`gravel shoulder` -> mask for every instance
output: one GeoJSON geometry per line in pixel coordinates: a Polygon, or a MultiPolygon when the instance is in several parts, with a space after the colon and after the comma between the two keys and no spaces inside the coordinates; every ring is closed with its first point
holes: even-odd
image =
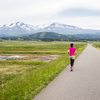
{"type": "Polygon", "coordinates": [[[45,88],[36,96],[31,100],[100,100],[100,50],[99,50],[95,48],[90,45],[88,45],[84,51],[76,58],[73,72],[70,71],[70,65],[69,65],[56,77],[54,81],[53,81],[45,88]]]}

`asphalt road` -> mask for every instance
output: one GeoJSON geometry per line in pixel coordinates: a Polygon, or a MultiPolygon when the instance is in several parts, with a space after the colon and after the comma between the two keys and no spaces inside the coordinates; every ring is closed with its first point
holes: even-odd
{"type": "Polygon", "coordinates": [[[58,76],[54,81],[53,81],[45,88],[36,96],[32,99],[35,100],[100,100],[100,50],[99,50],[95,48],[90,45],[88,45],[84,51],[76,58],[74,68],[72,73],[70,70],[70,66],[67,66],[58,76]]]}

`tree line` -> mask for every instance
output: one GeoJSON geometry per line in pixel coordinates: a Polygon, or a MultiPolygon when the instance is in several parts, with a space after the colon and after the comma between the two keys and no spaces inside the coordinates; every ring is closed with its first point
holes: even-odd
{"type": "Polygon", "coordinates": [[[46,42],[59,41],[74,41],[72,42],[76,41],[74,42],[80,41],[81,42],[94,41],[100,41],[100,39],[64,39],[60,38],[62,39],[50,38],[38,38],[34,39],[30,38],[16,37],[1,37],[0,40],[1,43],[3,40],[7,40],[18,41],[42,41],[46,42]]]}

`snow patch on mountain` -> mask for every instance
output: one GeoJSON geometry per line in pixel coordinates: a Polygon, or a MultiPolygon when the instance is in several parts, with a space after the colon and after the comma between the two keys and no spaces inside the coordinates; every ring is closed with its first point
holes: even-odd
{"type": "Polygon", "coordinates": [[[34,25],[25,24],[22,22],[15,22],[17,23],[13,23],[9,25],[6,25],[6,24],[1,27],[2,28],[7,27],[5,28],[10,28],[11,31],[11,29],[16,27],[16,29],[19,28],[26,30],[30,30],[28,31],[35,30],[42,30],[47,28],[49,31],[51,27],[52,28],[55,30],[57,30],[53,28],[61,28],[74,29],[77,28],[75,29],[80,29],[78,27],[66,25],[65,24],[54,22],[56,23],[49,23],[40,25],[32,26],[34,25]],[[74,28],[74,27],[75,27],[76,28],[74,28]]]}
{"type": "Polygon", "coordinates": [[[82,28],[70,25],[67,25],[62,23],[56,22],[50,23],[39,25],[34,26],[29,24],[25,24],[25,23],[19,21],[19,22],[12,23],[8,25],[6,24],[2,26],[0,26],[0,36],[3,36],[3,34],[7,34],[7,36],[11,35],[9,36],[14,36],[26,34],[31,34],[39,32],[56,32],[56,33],[68,35],[69,33],[69,35],[74,34],[86,34],[90,33],[89,34],[93,33],[97,33],[99,32],[100,34],[100,30],[83,29],[82,28]]]}

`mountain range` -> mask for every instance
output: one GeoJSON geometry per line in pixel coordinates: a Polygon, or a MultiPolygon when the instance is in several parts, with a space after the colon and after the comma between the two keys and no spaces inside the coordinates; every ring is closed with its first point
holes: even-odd
{"type": "Polygon", "coordinates": [[[61,23],[56,23],[58,22],[46,24],[33,26],[33,25],[22,23],[24,22],[16,22],[14,23],[9,24],[11,25],[6,25],[0,26],[0,37],[4,37],[17,36],[22,36],[34,34],[38,32],[53,32],[64,35],[70,35],[85,34],[99,34],[100,32],[100,30],[85,29],[80,28],[80,27],[69,25],[68,25],[61,23]]]}

